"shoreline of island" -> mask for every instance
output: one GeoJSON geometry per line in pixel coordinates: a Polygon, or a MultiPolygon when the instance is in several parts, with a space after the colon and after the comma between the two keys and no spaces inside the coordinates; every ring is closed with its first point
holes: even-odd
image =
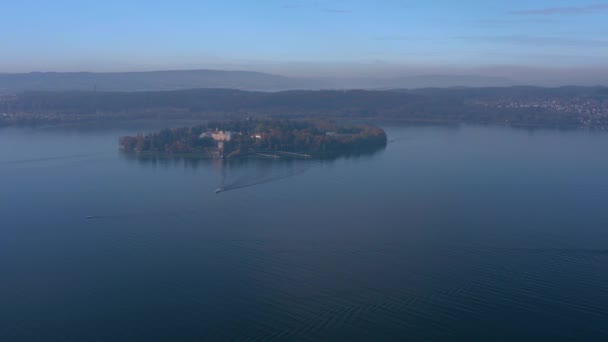
{"type": "Polygon", "coordinates": [[[214,159],[227,159],[254,155],[273,158],[300,158],[307,159],[348,154],[385,147],[387,143],[387,135],[383,129],[375,125],[338,123],[336,121],[316,119],[256,119],[248,118],[244,120],[212,121],[192,127],[170,128],[151,133],[119,137],[119,145],[122,151],[144,155],[154,155],[185,156],[214,159]]]}

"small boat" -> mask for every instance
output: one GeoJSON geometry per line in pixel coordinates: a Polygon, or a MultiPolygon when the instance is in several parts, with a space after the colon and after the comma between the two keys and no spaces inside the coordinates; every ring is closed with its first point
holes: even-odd
{"type": "Polygon", "coordinates": [[[224,188],[219,188],[215,190],[215,193],[218,194],[224,191],[224,188]]]}
{"type": "Polygon", "coordinates": [[[97,216],[86,216],[87,221],[88,220],[97,218],[95,217],[97,216]]]}

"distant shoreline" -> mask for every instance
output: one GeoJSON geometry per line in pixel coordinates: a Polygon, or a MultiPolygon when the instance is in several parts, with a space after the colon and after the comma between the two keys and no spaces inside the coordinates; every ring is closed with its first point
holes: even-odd
{"type": "Polygon", "coordinates": [[[525,87],[506,87],[502,88],[455,88],[443,89],[435,88],[408,90],[404,89],[382,90],[331,90],[309,91],[299,90],[264,93],[227,89],[194,89],[175,91],[141,92],[24,92],[11,97],[0,98],[0,126],[15,125],[47,125],[68,124],[101,125],[138,120],[240,120],[250,117],[258,119],[270,118],[291,119],[324,119],[372,121],[388,120],[409,123],[448,124],[492,124],[519,127],[553,127],[562,128],[579,127],[601,129],[608,129],[608,87],[573,87],[551,88],[525,87]]]}

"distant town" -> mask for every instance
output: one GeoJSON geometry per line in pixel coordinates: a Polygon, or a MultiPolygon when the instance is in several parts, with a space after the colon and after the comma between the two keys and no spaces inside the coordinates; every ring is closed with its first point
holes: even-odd
{"type": "Polygon", "coordinates": [[[484,100],[474,101],[475,104],[490,108],[509,109],[516,109],[524,111],[539,110],[563,114],[571,114],[576,117],[580,126],[589,127],[608,128],[608,98],[601,99],[584,97],[564,98],[557,97],[535,98],[521,98],[506,97],[495,100],[484,100]]]}

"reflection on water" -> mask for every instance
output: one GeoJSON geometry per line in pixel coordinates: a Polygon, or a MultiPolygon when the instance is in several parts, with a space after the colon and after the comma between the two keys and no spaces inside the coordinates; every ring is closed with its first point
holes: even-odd
{"type": "Polygon", "coordinates": [[[348,159],[358,160],[368,158],[383,151],[387,146],[382,146],[356,151],[347,151],[339,153],[325,154],[322,158],[311,159],[292,157],[269,158],[265,156],[252,155],[228,159],[221,159],[204,157],[173,155],[161,153],[157,154],[147,153],[142,154],[130,152],[120,151],[121,158],[129,162],[135,162],[143,166],[182,167],[195,170],[201,167],[210,168],[217,171],[221,175],[217,186],[225,192],[264,184],[299,175],[305,172],[311,165],[332,163],[340,159],[348,159]]]}
{"type": "MultiPolygon", "coordinates": [[[[269,158],[262,156],[248,156],[232,158],[227,160],[205,157],[207,156],[199,157],[195,155],[174,155],[163,153],[141,153],[127,152],[121,150],[120,154],[125,160],[132,161],[136,161],[142,164],[156,164],[166,166],[172,165],[175,166],[182,166],[195,168],[201,164],[210,165],[216,165],[228,162],[234,165],[242,165],[254,160],[263,160],[269,158]]],[[[347,151],[331,153],[326,153],[320,157],[314,159],[325,162],[331,162],[340,159],[358,159],[372,156],[385,150],[386,146],[379,146],[355,151],[347,151]]],[[[290,157],[284,156],[279,158],[270,160],[284,162],[288,162],[302,159],[297,157],[290,157]]]]}

